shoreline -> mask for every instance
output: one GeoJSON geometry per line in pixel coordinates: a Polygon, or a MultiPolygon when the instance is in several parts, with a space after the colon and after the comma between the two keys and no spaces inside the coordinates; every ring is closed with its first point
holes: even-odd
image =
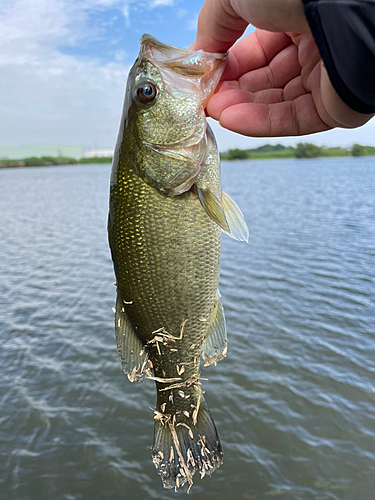
{"type": "MultiPolygon", "coordinates": [[[[334,156],[330,155],[311,158],[297,158],[294,156],[287,156],[283,157],[279,156],[261,156],[261,155],[254,157],[248,158],[244,158],[228,159],[224,158],[219,161],[224,162],[229,162],[233,163],[240,162],[247,162],[263,160],[306,160],[310,159],[343,158],[375,158],[375,154],[367,154],[369,155],[355,156],[350,155],[340,156],[334,156]]],[[[70,163],[52,164],[53,163],[38,165],[13,164],[3,165],[0,159],[0,171],[7,169],[35,168],[56,167],[67,167],[81,165],[107,165],[112,163],[112,161],[90,161],[70,163]]]]}
{"type": "Polygon", "coordinates": [[[338,156],[329,155],[307,158],[309,157],[298,158],[294,156],[287,156],[283,157],[279,156],[260,156],[247,158],[227,159],[225,158],[221,159],[221,162],[236,162],[266,160],[304,160],[315,159],[313,160],[332,158],[332,159],[339,158],[368,158],[375,157],[375,154],[367,154],[369,155],[353,156],[352,155],[338,156]]]}
{"type": "MultiPolygon", "coordinates": [[[[358,144],[353,144],[351,148],[318,146],[312,143],[299,143],[295,146],[285,146],[281,144],[272,145],[268,144],[252,149],[244,149],[234,148],[220,153],[220,161],[239,161],[291,159],[328,158],[363,157],[375,157],[375,146],[371,146],[358,144]]],[[[79,158],[42,156],[40,157],[32,157],[20,159],[0,159],[0,169],[7,168],[21,168],[36,167],[59,166],[66,166],[80,164],[111,164],[113,157],[103,157],[79,158]]]]}
{"type": "Polygon", "coordinates": [[[112,157],[103,157],[81,158],[77,161],[75,158],[63,157],[43,157],[39,158],[35,157],[20,159],[0,159],[0,170],[6,168],[20,168],[39,167],[62,166],[78,165],[93,164],[108,164],[112,163],[112,157]]]}

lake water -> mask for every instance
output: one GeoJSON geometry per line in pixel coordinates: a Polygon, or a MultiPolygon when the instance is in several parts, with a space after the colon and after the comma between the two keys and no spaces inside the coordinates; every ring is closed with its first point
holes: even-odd
{"type": "MultiPolygon", "coordinates": [[[[229,341],[227,358],[214,367],[204,369],[206,398],[216,423],[224,451],[224,465],[210,477],[197,478],[189,496],[198,499],[373,500],[375,484],[375,158],[262,161],[223,163],[223,185],[242,208],[250,230],[249,245],[224,237],[221,270],[221,294],[226,313],[229,341]]],[[[106,228],[110,166],[102,165],[0,170],[0,498],[6,500],[122,500],[185,498],[186,493],[164,490],[151,460],[155,390],[153,382],[132,385],[122,373],[114,340],[114,279],[106,235],[106,228]]]]}

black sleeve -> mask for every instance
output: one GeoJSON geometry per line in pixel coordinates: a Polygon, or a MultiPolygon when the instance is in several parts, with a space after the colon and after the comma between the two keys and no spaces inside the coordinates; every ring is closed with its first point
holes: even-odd
{"type": "Polygon", "coordinates": [[[305,14],[319,50],[330,80],[337,93],[346,104],[357,112],[368,114],[375,113],[375,0],[303,0],[305,14]]]}

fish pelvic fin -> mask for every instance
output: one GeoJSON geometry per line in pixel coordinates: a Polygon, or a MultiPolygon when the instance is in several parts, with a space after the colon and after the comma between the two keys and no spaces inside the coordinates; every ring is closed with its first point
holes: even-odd
{"type": "Polygon", "coordinates": [[[115,315],[115,331],[117,346],[123,370],[127,375],[131,382],[143,380],[146,376],[150,376],[151,372],[149,362],[149,357],[145,347],[136,335],[133,327],[124,309],[124,303],[119,293],[117,295],[115,315]]]}
{"type": "Polygon", "coordinates": [[[202,357],[204,366],[208,366],[213,363],[215,365],[226,356],[227,350],[227,335],[224,310],[220,300],[220,294],[218,289],[217,293],[217,297],[214,304],[214,310],[206,338],[202,346],[202,357]]]}
{"type": "Polygon", "coordinates": [[[162,481],[163,487],[167,489],[175,488],[176,491],[188,482],[188,493],[193,484],[193,476],[197,470],[202,478],[206,475],[211,475],[223,462],[223,454],[221,445],[214,422],[202,394],[200,393],[198,413],[182,423],[175,416],[163,414],[162,418],[158,413],[155,417],[155,426],[154,441],[152,453],[153,462],[162,481]]]}

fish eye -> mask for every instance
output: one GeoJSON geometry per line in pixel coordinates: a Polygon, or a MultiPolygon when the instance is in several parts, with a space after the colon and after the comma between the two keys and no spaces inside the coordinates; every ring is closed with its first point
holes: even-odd
{"type": "Polygon", "coordinates": [[[156,86],[153,83],[149,82],[143,82],[138,85],[136,92],[138,98],[141,102],[146,104],[151,102],[155,99],[157,92],[156,86]]]}

